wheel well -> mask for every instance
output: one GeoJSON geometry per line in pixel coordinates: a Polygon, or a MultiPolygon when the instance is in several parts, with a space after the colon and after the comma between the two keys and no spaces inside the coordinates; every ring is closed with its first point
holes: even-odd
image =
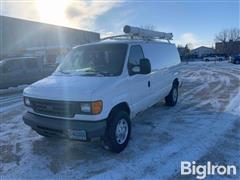
{"type": "Polygon", "coordinates": [[[114,106],[111,111],[110,114],[115,111],[120,110],[124,111],[128,113],[130,116],[130,112],[131,112],[129,107],[127,103],[125,102],[121,102],[123,103],[120,103],[114,106]]]}

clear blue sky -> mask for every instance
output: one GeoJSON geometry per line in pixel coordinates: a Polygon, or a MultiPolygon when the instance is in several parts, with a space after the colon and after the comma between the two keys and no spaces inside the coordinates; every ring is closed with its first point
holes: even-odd
{"type": "Polygon", "coordinates": [[[148,1],[134,0],[126,1],[128,0],[113,1],[109,0],[93,1],[51,0],[24,0],[12,1],[0,0],[1,4],[0,14],[50,23],[90,30],[98,32],[104,35],[115,34],[121,33],[122,27],[127,24],[137,26],[153,25],[156,30],[169,32],[173,32],[175,43],[184,45],[187,43],[192,43],[194,47],[204,45],[213,46],[215,34],[224,29],[236,27],[239,28],[240,18],[240,0],[211,0],[207,1],[195,0],[156,0],[148,1]]]}
{"type": "Polygon", "coordinates": [[[218,1],[213,2],[207,1],[201,2],[192,0],[192,1],[176,1],[168,2],[170,1],[155,2],[138,2],[126,3],[120,7],[114,8],[110,11],[97,19],[97,25],[98,29],[104,29],[107,27],[114,32],[118,30],[119,26],[118,22],[120,22],[120,26],[125,23],[138,26],[145,25],[153,25],[156,29],[160,30],[173,32],[176,40],[180,43],[184,43],[183,41],[190,36],[189,40],[191,41],[191,37],[195,39],[195,45],[207,44],[211,45],[213,42],[215,34],[222,30],[226,28],[239,27],[240,19],[240,1],[224,1],[222,2],[218,1]],[[184,36],[185,32],[189,35],[184,36]]]}

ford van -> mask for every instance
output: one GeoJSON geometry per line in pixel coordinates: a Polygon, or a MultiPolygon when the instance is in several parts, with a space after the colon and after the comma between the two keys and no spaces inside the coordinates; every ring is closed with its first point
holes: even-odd
{"type": "Polygon", "coordinates": [[[126,34],[119,36],[114,36],[94,43],[78,46],[72,49],[67,55],[63,61],[52,75],[33,84],[24,89],[24,103],[27,109],[23,117],[25,123],[42,136],[51,137],[60,137],[83,141],[89,141],[98,138],[102,139],[105,146],[114,152],[119,153],[127,146],[131,132],[131,120],[138,113],[164,99],[168,106],[175,106],[178,99],[179,75],[175,68],[180,62],[180,58],[176,46],[168,41],[172,38],[172,33],[164,33],[127,26],[123,29],[126,34]],[[162,42],[166,40],[169,42],[162,42]]]}

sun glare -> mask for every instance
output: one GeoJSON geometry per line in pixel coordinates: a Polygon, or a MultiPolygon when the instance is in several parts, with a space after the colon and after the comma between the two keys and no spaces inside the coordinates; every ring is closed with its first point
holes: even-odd
{"type": "Polygon", "coordinates": [[[61,25],[65,25],[63,24],[66,23],[67,18],[66,20],[65,11],[66,10],[68,3],[69,5],[69,0],[37,0],[36,2],[36,6],[40,17],[42,22],[43,21],[49,23],[57,24],[61,25]]]}

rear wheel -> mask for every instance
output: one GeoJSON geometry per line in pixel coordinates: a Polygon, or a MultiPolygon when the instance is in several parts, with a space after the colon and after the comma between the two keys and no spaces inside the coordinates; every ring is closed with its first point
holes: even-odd
{"type": "Polygon", "coordinates": [[[128,143],[130,136],[131,130],[131,126],[130,119],[128,113],[127,113],[123,111],[113,111],[108,119],[107,125],[104,141],[105,147],[107,146],[112,152],[119,153],[125,149],[128,143]]]}
{"type": "Polygon", "coordinates": [[[172,89],[171,90],[167,97],[165,97],[165,101],[168,106],[175,106],[177,102],[178,98],[178,83],[173,83],[172,89]]]}

